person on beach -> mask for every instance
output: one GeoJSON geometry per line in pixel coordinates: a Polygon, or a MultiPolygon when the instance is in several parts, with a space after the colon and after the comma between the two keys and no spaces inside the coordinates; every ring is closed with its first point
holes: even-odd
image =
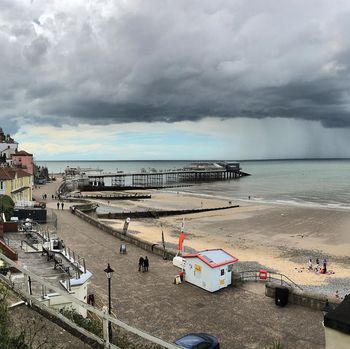
{"type": "Polygon", "coordinates": [[[145,273],[146,272],[148,272],[149,265],[149,261],[147,256],[146,256],[143,263],[145,273]]]}
{"type": "Polygon", "coordinates": [[[312,261],[311,257],[310,259],[309,257],[308,266],[308,270],[311,271],[313,270],[312,261]]]}
{"type": "Polygon", "coordinates": [[[59,210],[60,203],[58,201],[57,204],[57,210],[59,210]]]}
{"type": "Polygon", "coordinates": [[[65,203],[61,202],[61,207],[62,211],[64,208],[64,204],[65,203]]]}
{"type": "Polygon", "coordinates": [[[316,264],[315,271],[318,272],[320,271],[319,258],[316,258],[316,264]]]}
{"type": "Polygon", "coordinates": [[[327,273],[327,260],[325,256],[323,259],[323,273],[327,273]]]}
{"type": "Polygon", "coordinates": [[[144,258],[141,256],[140,255],[139,262],[139,266],[138,270],[139,272],[143,271],[144,265],[144,258]]]}

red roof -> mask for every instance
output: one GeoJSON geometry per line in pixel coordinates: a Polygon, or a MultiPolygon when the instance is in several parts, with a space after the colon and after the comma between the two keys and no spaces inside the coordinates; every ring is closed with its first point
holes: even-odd
{"type": "Polygon", "coordinates": [[[0,180],[4,180],[13,179],[12,175],[8,169],[1,167],[0,168],[0,180]]]}
{"type": "Polygon", "coordinates": [[[33,155],[23,150],[21,150],[14,154],[11,155],[13,156],[33,156],[33,155]]]}
{"type": "Polygon", "coordinates": [[[191,254],[185,254],[181,256],[184,258],[198,258],[204,262],[206,264],[212,268],[214,268],[233,263],[238,261],[238,259],[227,252],[221,249],[209,249],[211,250],[206,250],[191,254]]]}
{"type": "Polygon", "coordinates": [[[21,169],[17,169],[9,167],[0,167],[0,180],[10,180],[15,178],[17,173],[17,178],[27,177],[31,175],[27,172],[21,169]]]}

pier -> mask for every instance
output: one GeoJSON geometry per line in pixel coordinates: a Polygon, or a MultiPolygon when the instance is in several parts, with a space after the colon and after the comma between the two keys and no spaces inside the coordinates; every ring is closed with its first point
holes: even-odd
{"type": "Polygon", "coordinates": [[[235,179],[250,175],[240,170],[240,163],[194,163],[193,165],[187,168],[176,170],[161,170],[157,171],[154,169],[150,172],[143,171],[136,173],[111,173],[87,174],[89,185],[85,185],[84,187],[119,187],[146,188],[155,187],[159,188],[174,185],[178,183],[192,183],[208,181],[217,181],[235,179]]]}

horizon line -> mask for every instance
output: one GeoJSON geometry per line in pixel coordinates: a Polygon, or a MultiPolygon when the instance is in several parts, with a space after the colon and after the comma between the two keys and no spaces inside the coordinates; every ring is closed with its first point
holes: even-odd
{"type": "Polygon", "coordinates": [[[187,161],[185,162],[192,161],[238,161],[236,162],[245,161],[297,161],[310,160],[308,161],[317,160],[350,160],[350,157],[312,157],[308,158],[277,158],[255,159],[234,159],[236,160],[228,159],[143,159],[145,160],[139,159],[128,159],[120,160],[114,159],[116,160],[107,159],[101,160],[97,159],[93,160],[76,159],[54,160],[34,160],[40,162],[149,162],[154,161],[152,162],[160,161],[158,162],[175,161],[187,161]]]}

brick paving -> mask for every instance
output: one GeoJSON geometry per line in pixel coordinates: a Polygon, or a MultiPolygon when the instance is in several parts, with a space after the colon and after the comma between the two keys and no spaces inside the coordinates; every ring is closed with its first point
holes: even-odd
{"type": "MultiPolygon", "coordinates": [[[[128,253],[124,255],[119,254],[120,240],[92,226],[69,212],[70,203],[65,203],[65,210],[54,210],[58,218],[58,234],[68,246],[86,259],[87,267],[93,274],[90,286],[92,292],[106,300],[107,288],[107,280],[103,271],[109,262],[115,271],[112,281],[112,297],[113,311],[122,321],[172,342],[178,337],[189,332],[207,332],[219,337],[223,349],[262,348],[279,338],[289,348],[324,349],[324,330],[322,324],[323,317],[321,312],[294,305],[283,308],[275,306],[274,300],[263,295],[244,288],[230,287],[213,294],[186,283],[174,286],[173,279],[178,271],[170,261],[166,261],[132,245],[127,245],[128,253]],[[138,258],[147,255],[150,260],[150,270],[147,274],[138,272],[138,258]]],[[[48,207],[56,208],[56,203],[51,200],[51,195],[59,183],[52,182],[35,190],[35,194],[40,198],[45,191],[48,196],[48,207]]]]}

